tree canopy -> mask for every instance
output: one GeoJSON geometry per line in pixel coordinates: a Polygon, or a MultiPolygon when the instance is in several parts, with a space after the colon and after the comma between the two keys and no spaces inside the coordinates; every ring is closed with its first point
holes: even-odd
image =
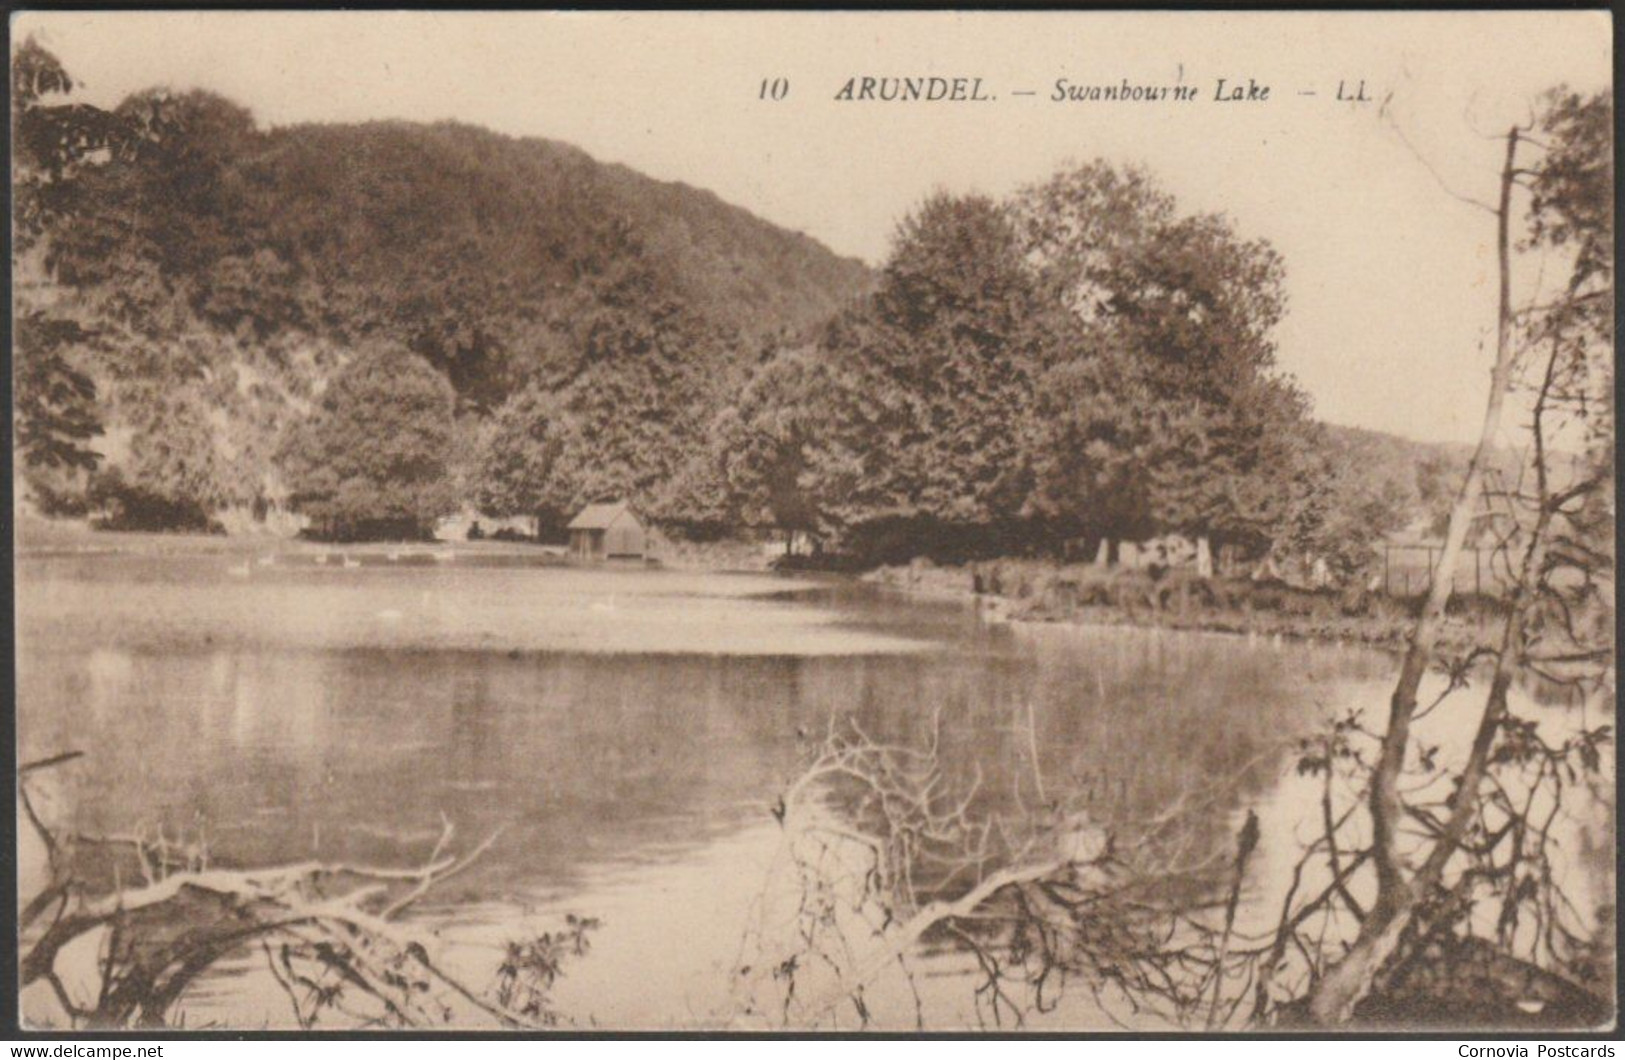
{"type": "Polygon", "coordinates": [[[933,195],[901,224],[872,294],[830,324],[816,347],[817,371],[787,369],[808,357],[770,361],[760,375],[794,380],[768,409],[753,409],[740,423],[769,423],[779,439],[774,459],[794,459],[776,475],[779,508],[792,481],[800,518],[888,556],[925,537],[960,553],[1054,548],[1069,540],[1179,532],[1207,536],[1259,552],[1279,544],[1305,545],[1318,523],[1320,445],[1303,392],[1275,371],[1271,332],[1283,312],[1281,259],[1266,244],[1241,239],[1222,216],[1185,216],[1146,173],[1097,162],[1066,171],[1001,203],[982,196],[933,195]],[[817,408],[816,422],[796,411],[817,408]]]}
{"type": "Polygon", "coordinates": [[[453,470],[455,394],[449,383],[423,360],[378,342],[361,351],[333,377],[309,418],[297,424],[285,438],[279,456],[288,478],[290,505],[309,516],[318,535],[345,540],[372,537],[419,538],[431,533],[434,522],[456,510],[453,470]]]}
{"type": "MultiPolygon", "coordinates": [[[[1284,311],[1281,257],[1218,215],[1189,213],[1144,170],[1097,161],[1070,167],[1005,199],[934,193],[898,225],[888,260],[875,272],[688,187],[657,183],[556,142],[513,139],[459,125],[383,122],[262,129],[246,109],[209,92],[140,91],[107,112],[71,101],[72,78],[47,51],[28,41],[13,56],[19,216],[14,270],[50,293],[20,298],[17,319],[17,455],[41,508],[190,526],[228,507],[293,504],[329,533],[421,531],[430,514],[463,504],[557,529],[584,503],[626,498],[674,532],[713,537],[749,525],[811,531],[870,558],[1049,550],[1176,531],[1259,553],[1279,548],[1334,552],[1355,566],[1372,538],[1409,515],[1423,491],[1391,490],[1344,467],[1348,454],[1311,420],[1307,397],[1276,369],[1273,331],[1284,311]],[[399,438],[363,430],[388,405],[391,384],[456,456],[395,492],[379,476],[399,438]]],[[[1586,233],[1600,202],[1586,153],[1557,153],[1537,177],[1534,239],[1573,248],[1589,277],[1610,263],[1586,233]]],[[[1553,138],[1574,143],[1606,133],[1585,100],[1563,96],[1549,111],[1553,138]]]]}
{"type": "MultiPolygon", "coordinates": [[[[157,422],[153,394],[180,391],[211,407],[212,481],[194,479],[203,508],[279,502],[283,491],[277,442],[354,352],[375,343],[425,362],[451,384],[465,432],[473,437],[512,398],[536,387],[554,397],[561,440],[574,456],[551,483],[559,510],[608,493],[651,496],[664,487],[712,415],[708,403],[735,379],[738,350],[812,327],[868,283],[865,267],[690,188],[658,183],[555,142],[507,138],[465,126],[392,123],[262,129],[247,110],[209,92],[144,91],[106,112],[72,102],[70,76],[47,51],[30,42],[14,50],[14,123],[19,132],[19,235],[13,271],[49,289],[18,316],[19,462],[31,470],[30,493],[56,511],[84,504],[91,471],[111,461],[127,484],[133,476],[126,439],[180,447],[138,426],[157,422]]],[[[470,479],[461,499],[473,500],[480,484],[470,479]]]]}

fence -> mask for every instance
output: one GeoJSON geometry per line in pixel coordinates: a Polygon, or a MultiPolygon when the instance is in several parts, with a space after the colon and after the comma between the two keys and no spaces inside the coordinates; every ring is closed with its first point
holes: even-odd
{"type": "MultiPolygon", "coordinates": [[[[1407,597],[1421,594],[1427,591],[1443,552],[1442,545],[1388,543],[1383,546],[1382,588],[1389,595],[1407,597]]],[[[1491,549],[1468,546],[1462,549],[1452,580],[1452,593],[1502,596],[1513,581],[1506,548],[1491,549]]]]}

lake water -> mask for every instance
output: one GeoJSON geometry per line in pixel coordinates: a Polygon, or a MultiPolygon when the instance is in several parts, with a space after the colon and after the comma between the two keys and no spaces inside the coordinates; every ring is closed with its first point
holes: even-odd
{"type": "MultiPolygon", "coordinates": [[[[945,759],[979,770],[988,790],[1022,799],[1036,742],[1042,785],[1083,798],[1101,820],[1156,813],[1185,790],[1239,776],[1237,793],[1209,810],[1214,841],[1228,842],[1242,806],[1266,807],[1260,866],[1277,873],[1294,851],[1289,831],[1304,802],[1292,769],[1291,736],[1349,705],[1385,704],[1393,660],[1364,650],[1132,629],[1015,626],[984,621],[972,602],[930,602],[855,583],[724,574],[547,568],[475,554],[419,563],[372,554],[362,566],[318,565],[293,552],[267,563],[229,554],[25,554],[17,561],[19,761],[80,749],[52,803],[59,820],[91,833],[149,830],[206,838],[215,864],[252,866],[315,856],[401,866],[422,863],[448,820],[464,848],[502,828],[485,857],[434,893],[418,912],[472,967],[493,967],[503,939],[556,926],[568,911],[602,920],[589,953],[568,965],[553,1002],[575,1024],[627,1028],[713,1026],[728,1019],[729,984],[747,919],[781,841],[771,807],[834,717],[854,717],[875,739],[922,743],[940,711],[945,759]]],[[[186,1000],[188,1025],[284,1026],[289,1014],[245,972],[242,983],[225,976],[186,1000]]]]}

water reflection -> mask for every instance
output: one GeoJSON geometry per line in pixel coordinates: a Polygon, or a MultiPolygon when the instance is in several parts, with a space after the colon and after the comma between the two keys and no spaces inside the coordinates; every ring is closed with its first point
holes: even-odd
{"type": "MultiPolygon", "coordinates": [[[[654,1027],[713,1023],[726,1002],[727,971],[778,837],[769,806],[834,718],[852,718],[876,740],[919,745],[937,729],[950,772],[981,775],[990,808],[1034,798],[1040,787],[1081,797],[1098,820],[1130,820],[1162,811],[1182,792],[1238,777],[1238,794],[1211,808],[1211,842],[1229,842],[1235,809],[1279,784],[1291,737],[1333,710],[1384,699],[1392,660],[1364,651],[1139,630],[1059,627],[1013,629],[981,622],[973,605],[924,602],[846,582],[808,585],[702,576],[430,567],[260,572],[253,591],[194,558],[100,556],[19,565],[19,754],[25,759],[73,747],[88,752],[70,801],[76,825],[89,831],[204,829],[217,864],[253,865],[317,855],[387,864],[415,863],[427,855],[447,818],[469,844],[502,827],[497,845],[422,910],[472,962],[488,962],[504,938],[570,910],[605,921],[592,955],[572,967],[556,996],[568,1015],[613,1026],[654,1027]],[[629,654],[623,629],[669,631],[661,652],[629,654]]],[[[201,1017],[254,1027],[286,1017],[251,990],[194,997],[201,1017]]]]}

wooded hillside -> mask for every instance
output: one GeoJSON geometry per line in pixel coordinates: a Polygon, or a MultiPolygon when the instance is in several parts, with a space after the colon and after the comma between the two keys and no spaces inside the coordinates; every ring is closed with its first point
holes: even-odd
{"type": "Polygon", "coordinates": [[[1307,395],[1276,368],[1273,330],[1285,310],[1281,256],[1219,215],[1187,214],[1148,172],[1095,160],[1006,197],[932,195],[898,225],[888,260],[876,271],[691,187],[656,181],[563,144],[456,125],[388,122],[261,129],[248,111],[211,93],[138,93],[109,113],[71,101],[71,79],[49,53],[28,42],[14,55],[14,121],[19,131],[17,393],[19,475],[39,510],[130,528],[192,529],[295,511],[321,536],[421,533],[459,506],[557,528],[586,502],[626,498],[673,533],[705,537],[763,524],[811,531],[836,547],[874,559],[1057,551],[1178,530],[1257,555],[1280,547],[1326,557],[1345,574],[1368,562],[1373,538],[1439,510],[1461,460],[1383,436],[1316,425],[1307,395]]]}
{"type": "MultiPolygon", "coordinates": [[[[174,522],[172,508],[264,507],[287,494],[274,456],[284,434],[341,365],[364,347],[421,359],[446,377],[456,394],[463,455],[471,454],[480,423],[509,397],[533,383],[559,393],[602,373],[653,391],[622,410],[682,400],[707,405],[765,344],[805,333],[869,284],[867,267],[693,188],[656,181],[557,142],[512,138],[456,124],[381,123],[260,129],[249,112],[215,95],[150,93],[128,98],[108,120],[122,122],[130,143],[113,158],[94,150],[62,167],[37,157],[33,185],[42,208],[37,230],[23,232],[14,266],[43,316],[18,339],[58,347],[94,385],[93,414],[103,432],[90,446],[102,477],[117,467],[128,502],[174,522]]],[[[44,509],[73,511],[83,506],[85,477],[44,459],[25,466],[44,509]]],[[[61,124],[85,112],[44,93],[32,110],[61,124]]],[[[708,418],[690,407],[678,419],[689,428],[708,418]]]]}

